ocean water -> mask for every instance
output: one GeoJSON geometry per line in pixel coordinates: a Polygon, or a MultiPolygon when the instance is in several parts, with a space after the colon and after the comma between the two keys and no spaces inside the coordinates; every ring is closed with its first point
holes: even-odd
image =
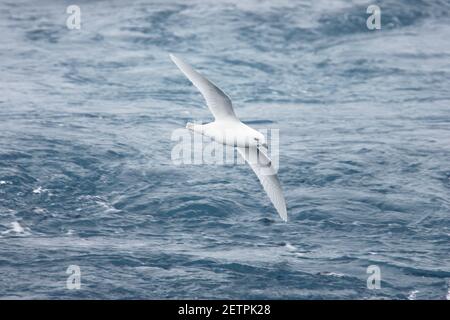
{"type": "Polygon", "coordinates": [[[288,299],[450,299],[450,1],[375,1],[381,8],[381,31],[366,28],[368,1],[114,1],[41,1],[5,0],[0,2],[0,263],[0,298],[7,299],[167,299],[185,298],[288,299]],[[198,92],[168,58],[169,51],[180,55],[215,82],[232,98],[237,116],[257,129],[280,129],[279,177],[287,200],[289,222],[282,222],[249,167],[242,165],[175,165],[171,159],[172,133],[190,121],[211,121],[211,115],[198,92]],[[81,30],[68,30],[66,6],[77,3],[81,10],[81,30]],[[81,289],[69,290],[66,285],[69,265],[80,267],[81,289]],[[368,266],[378,266],[381,278],[380,289],[368,289],[368,266]]]}

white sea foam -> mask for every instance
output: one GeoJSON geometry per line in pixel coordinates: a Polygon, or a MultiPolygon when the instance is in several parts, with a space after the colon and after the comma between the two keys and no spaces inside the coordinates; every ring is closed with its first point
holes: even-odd
{"type": "Polygon", "coordinates": [[[289,251],[295,251],[297,248],[289,243],[286,243],[285,246],[289,251]]]}
{"type": "Polygon", "coordinates": [[[450,282],[449,280],[448,287],[448,291],[446,297],[447,300],[450,300],[450,282]]]}
{"type": "Polygon", "coordinates": [[[25,233],[25,229],[21,226],[19,222],[15,221],[13,222],[11,222],[11,229],[7,230],[2,232],[2,234],[8,234],[12,233],[21,234],[25,233]]]}
{"type": "Polygon", "coordinates": [[[420,291],[418,290],[412,290],[414,291],[410,291],[408,296],[408,300],[416,300],[416,294],[420,291]]]}
{"type": "Polygon", "coordinates": [[[318,274],[328,276],[339,277],[339,278],[344,276],[344,274],[333,272],[321,272],[318,274]]]}
{"type": "Polygon", "coordinates": [[[48,192],[48,190],[43,188],[40,186],[38,187],[34,189],[33,188],[33,193],[38,194],[45,193],[43,192],[48,192]]]}
{"type": "Polygon", "coordinates": [[[11,223],[12,227],[12,231],[18,233],[23,233],[24,231],[23,227],[19,224],[20,223],[16,221],[11,223]]]}

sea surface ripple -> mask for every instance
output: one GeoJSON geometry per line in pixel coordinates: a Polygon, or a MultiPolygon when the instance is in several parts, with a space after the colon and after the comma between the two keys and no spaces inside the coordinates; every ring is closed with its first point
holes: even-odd
{"type": "Polygon", "coordinates": [[[376,1],[382,11],[382,30],[369,31],[366,26],[368,1],[117,1],[76,1],[82,10],[80,31],[66,28],[68,1],[45,1],[4,0],[0,7],[0,298],[105,299],[223,298],[272,299],[444,299],[450,296],[450,3],[446,1],[376,1]],[[171,160],[172,132],[190,121],[211,121],[211,116],[199,94],[169,60],[169,51],[181,55],[231,95],[238,117],[256,128],[280,129],[280,177],[288,203],[289,223],[282,222],[249,167],[242,165],[175,165],[171,160]],[[68,265],[81,267],[81,290],[66,289],[68,265]],[[381,269],[381,290],[367,289],[367,266],[376,265],[381,269]]]}

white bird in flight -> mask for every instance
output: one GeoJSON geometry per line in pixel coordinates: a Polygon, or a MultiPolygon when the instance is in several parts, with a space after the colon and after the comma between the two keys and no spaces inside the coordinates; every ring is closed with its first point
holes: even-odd
{"type": "Polygon", "coordinates": [[[237,117],[234,112],[231,100],[225,93],[210,81],[196,71],[188,64],[174,55],[170,54],[170,58],[200,92],[206,101],[207,105],[216,120],[205,125],[187,123],[186,128],[193,131],[209,137],[222,144],[234,146],[256,174],[268,196],[282,219],[287,222],[287,212],[286,205],[281,186],[277,176],[277,172],[269,159],[261,147],[267,148],[267,146],[264,135],[241,122],[237,117]]]}

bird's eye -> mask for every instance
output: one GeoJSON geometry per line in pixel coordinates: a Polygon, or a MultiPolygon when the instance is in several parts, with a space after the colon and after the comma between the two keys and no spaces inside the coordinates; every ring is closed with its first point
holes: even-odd
{"type": "Polygon", "coordinates": [[[259,139],[258,138],[254,138],[255,141],[259,141],[259,139]]]}

